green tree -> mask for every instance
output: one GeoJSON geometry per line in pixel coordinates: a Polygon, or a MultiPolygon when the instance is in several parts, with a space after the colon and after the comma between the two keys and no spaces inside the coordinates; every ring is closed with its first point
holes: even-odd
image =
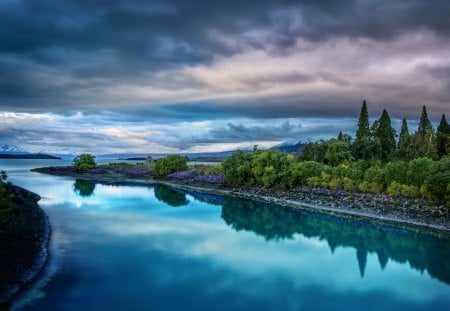
{"type": "Polygon", "coordinates": [[[412,140],[412,136],[409,133],[407,122],[405,118],[403,118],[402,123],[399,139],[397,147],[397,158],[403,160],[412,160],[415,156],[415,147],[412,140]]]}
{"type": "Polygon", "coordinates": [[[187,170],[187,163],[188,159],[186,156],[174,155],[169,155],[169,156],[159,159],[155,162],[154,168],[156,172],[162,176],[166,176],[174,172],[187,170]]]}
{"type": "Polygon", "coordinates": [[[95,157],[90,154],[84,153],[76,157],[72,162],[75,170],[77,171],[84,172],[90,169],[92,169],[96,167],[95,157]]]}
{"type": "Polygon", "coordinates": [[[352,153],[348,144],[342,141],[337,140],[333,140],[329,142],[327,150],[325,154],[325,158],[328,162],[329,164],[333,165],[337,165],[346,162],[350,162],[353,158],[352,153]]]}
{"type": "Polygon", "coordinates": [[[361,109],[358,121],[357,129],[354,144],[354,154],[357,159],[367,159],[371,157],[369,153],[370,152],[367,148],[367,144],[371,139],[371,134],[369,126],[369,118],[366,101],[364,99],[361,109]]]}
{"type": "Polygon", "coordinates": [[[300,158],[303,161],[314,161],[324,163],[325,161],[325,154],[327,150],[328,146],[328,142],[323,140],[321,140],[317,142],[311,142],[306,145],[302,151],[300,158]]]}
{"type": "Polygon", "coordinates": [[[435,137],[432,125],[428,118],[427,111],[424,105],[419,122],[418,129],[415,134],[415,142],[418,156],[422,157],[426,156],[432,158],[437,158],[437,153],[435,141],[435,137]]]}
{"type": "Polygon", "coordinates": [[[434,199],[438,200],[439,202],[443,202],[450,207],[450,156],[445,156],[438,161],[433,162],[430,168],[426,184],[428,191],[429,195],[434,199]]]}
{"type": "Polygon", "coordinates": [[[381,151],[381,159],[386,162],[389,158],[390,159],[396,148],[395,131],[391,125],[391,121],[388,112],[384,109],[381,116],[379,120],[379,124],[375,132],[374,131],[375,136],[379,139],[380,143],[381,151]]]}
{"type": "Polygon", "coordinates": [[[235,152],[222,163],[222,169],[227,183],[235,185],[252,185],[254,181],[252,176],[252,172],[251,159],[252,155],[250,153],[246,153],[240,150],[235,152]]]}
{"type": "Polygon", "coordinates": [[[439,158],[441,158],[449,153],[450,145],[450,127],[448,123],[447,122],[445,114],[443,114],[439,125],[437,128],[436,137],[436,142],[437,154],[439,158]]]}

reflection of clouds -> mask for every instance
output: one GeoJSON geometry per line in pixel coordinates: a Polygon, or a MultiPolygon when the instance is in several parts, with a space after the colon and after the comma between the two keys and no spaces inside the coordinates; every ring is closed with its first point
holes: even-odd
{"type": "Polygon", "coordinates": [[[157,249],[167,254],[204,260],[250,278],[255,278],[269,282],[274,277],[282,276],[292,281],[297,289],[312,285],[330,287],[337,291],[356,291],[361,293],[373,291],[391,291],[403,298],[424,301],[448,294],[448,286],[430,278],[428,272],[424,275],[406,265],[390,261],[384,272],[380,267],[376,254],[368,254],[366,275],[361,279],[356,256],[356,250],[352,248],[337,248],[332,255],[326,241],[321,241],[315,238],[311,239],[296,234],[293,240],[273,241],[268,242],[250,232],[234,232],[220,222],[204,223],[194,219],[182,218],[184,219],[126,214],[105,215],[100,212],[89,211],[86,217],[90,219],[94,218],[98,228],[110,235],[121,237],[144,237],[147,242],[142,248],[157,249]]]}

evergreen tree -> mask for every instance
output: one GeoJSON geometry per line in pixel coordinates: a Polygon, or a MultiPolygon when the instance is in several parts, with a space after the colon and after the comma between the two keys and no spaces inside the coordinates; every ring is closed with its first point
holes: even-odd
{"type": "Polygon", "coordinates": [[[364,99],[361,109],[360,113],[357,127],[356,136],[353,146],[353,152],[356,159],[369,159],[373,157],[372,151],[370,147],[372,145],[372,137],[371,132],[369,126],[369,117],[367,109],[366,101],[364,99]]]}
{"type": "Polygon", "coordinates": [[[437,158],[437,153],[435,141],[435,137],[432,125],[429,119],[427,113],[426,108],[427,107],[423,106],[423,110],[419,122],[418,129],[415,135],[415,143],[418,157],[426,156],[432,158],[437,158]]]}
{"type": "Polygon", "coordinates": [[[381,147],[381,159],[386,162],[392,155],[395,150],[396,146],[395,133],[395,129],[391,125],[391,121],[388,112],[384,109],[380,118],[378,121],[378,125],[375,131],[374,135],[379,139],[381,147]]]}
{"type": "Polygon", "coordinates": [[[412,143],[412,138],[410,134],[409,133],[407,122],[405,118],[403,118],[401,130],[398,143],[397,157],[400,159],[405,160],[410,160],[414,159],[415,153],[415,149],[413,144],[412,143]]]}
{"type": "Polygon", "coordinates": [[[364,99],[363,104],[360,113],[358,123],[358,127],[356,133],[356,137],[355,141],[360,141],[370,136],[369,121],[369,117],[367,109],[366,101],[364,99]]]}
{"type": "Polygon", "coordinates": [[[339,131],[337,139],[339,141],[343,141],[343,135],[342,131],[339,131]]]}
{"type": "Polygon", "coordinates": [[[450,146],[450,127],[446,119],[445,114],[443,114],[439,125],[437,128],[436,137],[436,144],[438,157],[440,158],[448,154],[450,146]]]}

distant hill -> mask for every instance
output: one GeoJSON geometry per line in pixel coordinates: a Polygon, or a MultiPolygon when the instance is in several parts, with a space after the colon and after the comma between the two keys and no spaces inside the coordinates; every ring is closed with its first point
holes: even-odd
{"type": "Polygon", "coordinates": [[[304,148],[306,144],[307,143],[299,142],[301,141],[295,142],[290,142],[288,141],[283,143],[272,147],[271,150],[279,150],[288,153],[294,153],[298,155],[301,153],[304,148]]]}
{"type": "Polygon", "coordinates": [[[9,154],[0,153],[0,159],[60,159],[62,158],[56,156],[45,154],[39,153],[15,154],[9,154]]]}

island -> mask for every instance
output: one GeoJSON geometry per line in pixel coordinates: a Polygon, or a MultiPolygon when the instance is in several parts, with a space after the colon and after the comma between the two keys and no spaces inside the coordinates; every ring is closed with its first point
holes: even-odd
{"type": "Polygon", "coordinates": [[[57,159],[61,159],[61,157],[40,153],[14,154],[8,154],[0,153],[0,159],[50,159],[54,160],[57,159]]]}

